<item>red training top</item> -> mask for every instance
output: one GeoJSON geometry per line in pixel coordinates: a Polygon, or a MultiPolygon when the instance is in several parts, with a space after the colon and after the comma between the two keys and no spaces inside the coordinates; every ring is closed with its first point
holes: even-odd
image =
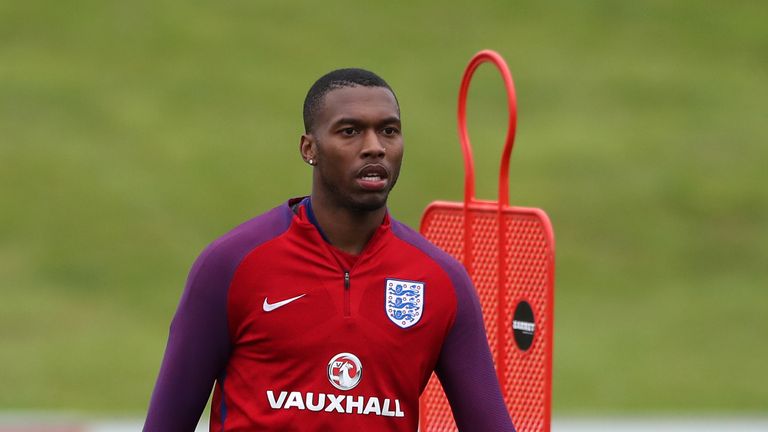
{"type": "Polygon", "coordinates": [[[418,426],[418,399],[434,369],[442,381],[460,431],[514,431],[498,386],[486,338],[478,298],[464,269],[458,262],[388,215],[359,256],[351,256],[330,246],[314,221],[309,200],[292,200],[244,224],[212,243],[195,262],[173,321],[163,363],[151,401],[144,431],[193,431],[215,382],[210,431],[353,431],[416,431],[418,426]]]}

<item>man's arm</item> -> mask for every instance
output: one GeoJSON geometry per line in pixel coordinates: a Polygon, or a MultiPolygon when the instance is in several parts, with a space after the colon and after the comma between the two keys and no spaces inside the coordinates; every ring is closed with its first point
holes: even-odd
{"type": "Polygon", "coordinates": [[[191,269],[186,286],[170,328],[169,338],[162,364],[152,396],[143,432],[173,432],[194,431],[210,394],[215,379],[224,370],[231,348],[227,322],[227,289],[232,276],[232,262],[213,245],[202,253],[191,269]]]}
{"type": "Polygon", "coordinates": [[[213,383],[225,370],[232,348],[228,319],[228,290],[235,273],[243,258],[257,246],[283,233],[290,225],[293,214],[286,203],[242,224],[213,243],[201,254],[191,269],[183,295],[172,323],[166,351],[150,404],[143,432],[181,432],[194,430],[210,394],[213,383]]]}
{"type": "Polygon", "coordinates": [[[514,428],[501,393],[486,336],[478,297],[466,272],[462,268],[454,271],[451,278],[456,285],[457,312],[454,324],[444,342],[436,368],[436,373],[441,382],[452,409],[455,422],[460,432],[514,432],[514,428]]]}

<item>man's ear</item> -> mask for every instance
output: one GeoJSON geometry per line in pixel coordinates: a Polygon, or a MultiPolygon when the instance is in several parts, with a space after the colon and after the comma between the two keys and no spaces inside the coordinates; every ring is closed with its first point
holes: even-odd
{"type": "Polygon", "coordinates": [[[300,153],[303,160],[311,165],[315,165],[317,163],[316,156],[317,155],[316,148],[316,141],[314,137],[311,133],[306,133],[301,135],[300,142],[300,153]]]}

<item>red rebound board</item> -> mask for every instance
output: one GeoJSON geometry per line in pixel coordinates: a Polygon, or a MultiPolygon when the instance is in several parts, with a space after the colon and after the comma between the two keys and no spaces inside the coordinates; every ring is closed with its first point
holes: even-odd
{"type": "MultiPolygon", "coordinates": [[[[553,315],[554,265],[554,238],[552,226],[545,212],[536,208],[513,207],[509,205],[509,164],[516,128],[516,98],[511,74],[503,58],[494,51],[484,50],[474,56],[465,70],[459,94],[458,127],[465,165],[465,202],[435,201],[427,207],[421,220],[420,231],[425,237],[460,261],[465,265],[479,295],[485,326],[497,373],[509,412],[518,432],[546,432],[550,431],[553,315]],[[501,159],[498,201],[477,200],[475,196],[474,169],[471,146],[466,128],[466,100],[472,74],[484,61],[494,64],[501,72],[507,92],[509,126],[501,159]]],[[[437,378],[433,374],[421,399],[420,431],[430,432],[457,431],[449,405],[437,378]]]]}

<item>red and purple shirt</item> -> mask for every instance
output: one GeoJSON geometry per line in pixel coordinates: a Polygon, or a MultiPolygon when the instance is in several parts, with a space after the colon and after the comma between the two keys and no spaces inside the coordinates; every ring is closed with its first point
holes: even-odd
{"type": "Polygon", "coordinates": [[[359,256],[348,256],[327,243],[313,218],[308,200],[292,200],[243,224],[208,246],[195,262],[171,326],[169,340],[144,427],[145,432],[193,431],[214,387],[210,431],[332,431],[417,431],[419,398],[434,370],[441,380],[460,431],[514,431],[496,379],[476,293],[462,265],[412,230],[388,216],[359,256]]]}

